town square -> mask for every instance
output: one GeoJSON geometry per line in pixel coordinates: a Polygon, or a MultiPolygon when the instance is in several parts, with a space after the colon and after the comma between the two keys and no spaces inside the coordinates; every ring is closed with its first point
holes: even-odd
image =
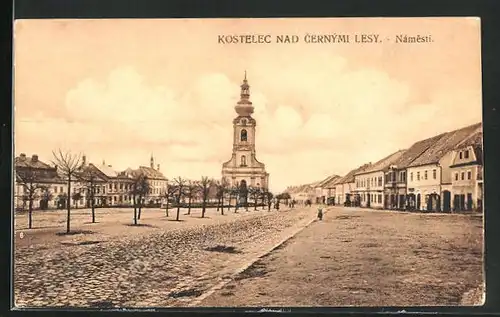
{"type": "Polygon", "coordinates": [[[376,41],[335,42],[335,50],[319,43],[229,43],[217,41],[221,34],[262,34],[264,26],[277,34],[307,26],[315,34],[327,34],[332,23],[354,37],[363,29],[358,19],[340,19],[230,20],[72,20],[18,21],[16,28],[15,134],[13,176],[14,267],[13,271],[14,303],[19,308],[69,307],[88,308],[363,306],[477,306],[484,302],[483,249],[483,129],[481,117],[481,83],[479,46],[470,45],[479,35],[479,22],[463,18],[443,20],[426,18],[424,26],[432,41],[406,43],[393,41],[389,32],[395,25],[409,34],[422,25],[420,19],[367,20],[376,41]],[[204,51],[196,50],[183,36],[195,32],[204,51]],[[416,56],[426,62],[426,70],[412,62],[416,56]],[[459,29],[463,35],[459,38],[451,36],[459,29]]]}

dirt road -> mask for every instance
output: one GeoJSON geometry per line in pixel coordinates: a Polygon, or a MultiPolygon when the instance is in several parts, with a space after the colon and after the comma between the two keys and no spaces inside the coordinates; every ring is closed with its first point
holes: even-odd
{"type": "MultiPolygon", "coordinates": [[[[257,262],[224,287],[203,301],[201,306],[249,306],[253,307],[284,306],[397,306],[459,305],[464,294],[482,283],[482,244],[483,234],[482,217],[477,215],[447,215],[406,213],[336,208],[328,211],[322,221],[316,221],[279,248],[257,262]]],[[[481,304],[481,298],[476,296],[474,304],[481,304]]]]}

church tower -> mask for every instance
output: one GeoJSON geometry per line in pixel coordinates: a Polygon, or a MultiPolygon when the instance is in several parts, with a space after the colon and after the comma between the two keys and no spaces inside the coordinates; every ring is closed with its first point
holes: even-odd
{"type": "Polygon", "coordinates": [[[222,177],[233,187],[247,186],[267,189],[269,175],[265,170],[265,165],[257,160],[256,155],[255,141],[256,131],[256,121],[252,116],[254,109],[252,102],[250,100],[250,88],[245,70],[244,80],[241,86],[240,99],[234,108],[238,116],[233,121],[233,140],[232,155],[231,159],[223,164],[222,169],[222,177]]]}

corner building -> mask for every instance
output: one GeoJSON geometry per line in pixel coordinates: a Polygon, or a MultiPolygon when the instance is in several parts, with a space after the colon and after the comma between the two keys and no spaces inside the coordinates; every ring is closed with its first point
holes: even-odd
{"type": "Polygon", "coordinates": [[[222,178],[226,180],[231,187],[252,187],[268,189],[269,174],[265,171],[265,165],[257,160],[255,145],[256,120],[251,116],[254,111],[254,107],[249,99],[250,95],[249,86],[245,71],[245,76],[241,88],[240,100],[236,103],[235,110],[238,116],[233,121],[233,146],[231,159],[223,164],[222,169],[222,178]]]}

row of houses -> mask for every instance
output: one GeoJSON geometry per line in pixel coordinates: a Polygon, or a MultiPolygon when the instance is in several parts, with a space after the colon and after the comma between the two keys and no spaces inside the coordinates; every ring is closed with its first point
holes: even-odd
{"type": "MultiPolygon", "coordinates": [[[[154,157],[150,158],[150,166],[140,166],[136,169],[129,168],[123,171],[117,171],[103,161],[100,165],[86,162],[86,157],[82,155],[82,163],[77,174],[85,174],[92,175],[91,179],[82,179],[75,176],[71,185],[71,193],[70,202],[76,207],[87,207],[91,205],[91,201],[88,189],[89,183],[92,181],[94,206],[126,206],[134,204],[131,193],[135,175],[146,175],[149,186],[146,204],[160,204],[164,198],[164,192],[167,186],[167,179],[160,171],[160,166],[154,164],[154,157]]],[[[40,160],[36,154],[29,157],[22,153],[14,161],[15,180],[14,189],[14,206],[16,210],[25,210],[30,202],[34,209],[65,208],[68,200],[68,181],[57,168],[40,160]],[[33,199],[29,202],[28,195],[32,191],[33,199]]]]}
{"type": "Polygon", "coordinates": [[[372,208],[408,210],[443,211],[447,212],[452,211],[477,210],[482,209],[483,194],[483,186],[482,123],[472,125],[416,142],[407,149],[397,151],[374,163],[368,163],[352,170],[344,176],[332,175],[321,181],[316,183],[287,188],[292,198],[300,201],[307,199],[321,203],[339,204],[347,206],[356,206],[372,208]]]}

